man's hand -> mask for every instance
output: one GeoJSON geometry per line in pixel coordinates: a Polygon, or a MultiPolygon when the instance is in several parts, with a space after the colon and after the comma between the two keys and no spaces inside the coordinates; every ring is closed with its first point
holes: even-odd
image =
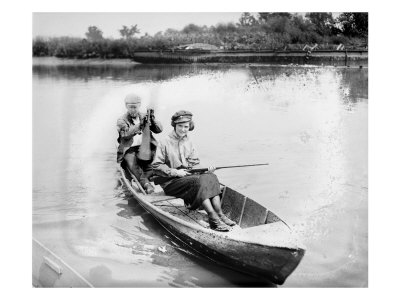
{"type": "Polygon", "coordinates": [[[141,132],[141,130],[142,128],[140,123],[139,123],[135,125],[129,125],[129,127],[127,131],[129,133],[133,133],[140,134],[141,132]]]}
{"type": "Polygon", "coordinates": [[[140,126],[141,130],[143,130],[148,121],[148,118],[146,114],[143,118],[142,120],[141,118],[140,126]]]}
{"type": "Polygon", "coordinates": [[[154,110],[155,109],[150,109],[150,118],[151,124],[154,124],[155,119],[154,110]]]}

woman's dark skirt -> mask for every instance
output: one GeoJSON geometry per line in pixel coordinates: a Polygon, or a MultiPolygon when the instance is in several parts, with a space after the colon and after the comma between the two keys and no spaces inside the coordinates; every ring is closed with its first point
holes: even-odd
{"type": "Polygon", "coordinates": [[[196,175],[191,175],[179,178],[174,179],[168,182],[163,188],[166,195],[174,196],[178,198],[182,198],[189,209],[194,210],[200,207],[203,201],[210,198],[220,194],[220,184],[216,175],[212,173],[208,173],[204,174],[196,175]]]}

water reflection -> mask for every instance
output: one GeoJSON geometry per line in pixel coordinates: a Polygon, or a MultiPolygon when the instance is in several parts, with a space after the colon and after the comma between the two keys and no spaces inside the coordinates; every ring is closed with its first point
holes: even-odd
{"type": "Polygon", "coordinates": [[[115,66],[111,65],[81,65],[77,64],[57,65],[49,65],[37,63],[33,65],[33,74],[42,78],[77,80],[82,80],[85,82],[92,80],[104,80],[137,82],[156,82],[174,80],[185,77],[199,76],[203,74],[213,74],[218,77],[230,71],[241,70],[247,70],[249,77],[252,78],[248,83],[247,89],[256,88],[264,90],[268,89],[268,82],[274,82],[280,78],[294,79],[303,78],[309,78],[311,74],[320,75],[328,70],[336,74],[342,80],[339,84],[343,90],[344,96],[344,101],[351,102],[362,101],[368,98],[368,71],[364,68],[342,68],[311,66],[271,66],[249,65],[245,66],[219,65],[153,65],[133,64],[119,65],[115,66]]]}
{"type": "MultiPolygon", "coordinates": [[[[332,74],[332,77],[328,83],[334,87],[338,86],[342,90],[343,96],[341,98],[346,105],[348,102],[355,103],[359,101],[367,101],[368,97],[368,72],[366,69],[354,68],[311,67],[293,68],[274,66],[276,67],[271,67],[249,66],[248,68],[253,79],[248,84],[248,91],[252,88],[267,91],[272,88],[278,88],[277,83],[282,81],[286,84],[293,81],[296,85],[295,89],[310,89],[310,85],[321,84],[321,80],[328,74],[332,74]]],[[[325,97],[321,93],[320,97],[325,97]]],[[[285,87],[290,89],[290,86],[285,87]]]]}
{"type": "Polygon", "coordinates": [[[211,72],[222,69],[217,66],[207,66],[187,65],[153,65],[131,64],[114,66],[106,65],[44,65],[38,64],[33,66],[33,74],[45,78],[60,79],[81,80],[87,82],[90,80],[98,79],[103,80],[115,80],[136,82],[151,81],[163,81],[181,77],[197,75],[203,72],[211,72]]]}
{"type": "Polygon", "coordinates": [[[361,101],[368,101],[368,71],[361,69],[350,69],[346,70],[342,70],[340,73],[342,77],[342,83],[341,85],[344,91],[344,95],[343,100],[345,104],[350,103],[355,103],[361,101]]]}

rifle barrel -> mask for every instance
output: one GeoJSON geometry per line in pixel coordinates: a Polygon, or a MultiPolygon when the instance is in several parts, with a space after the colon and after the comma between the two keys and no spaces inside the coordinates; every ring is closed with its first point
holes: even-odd
{"type": "MultiPolygon", "coordinates": [[[[216,170],[220,169],[231,168],[248,167],[254,166],[258,166],[269,165],[269,163],[261,163],[259,164],[253,164],[241,165],[223,166],[216,167],[216,170]]],[[[208,168],[194,168],[187,171],[190,173],[200,172],[204,172],[208,171],[208,168]]]]}
{"type": "Polygon", "coordinates": [[[226,166],[216,167],[216,169],[231,168],[246,167],[256,166],[269,165],[269,163],[261,163],[259,164],[254,164],[240,165],[226,166]]]}

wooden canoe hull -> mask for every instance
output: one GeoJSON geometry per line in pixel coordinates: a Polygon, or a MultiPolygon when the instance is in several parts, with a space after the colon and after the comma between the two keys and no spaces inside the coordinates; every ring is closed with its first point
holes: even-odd
{"type": "Polygon", "coordinates": [[[291,274],[298,265],[306,252],[302,249],[291,249],[272,247],[247,243],[233,240],[201,231],[175,224],[171,224],[170,220],[164,218],[154,213],[153,215],[167,231],[169,231],[173,236],[196,252],[219,264],[234,270],[250,275],[264,278],[276,284],[283,284],[288,276],[291,274]]]}
{"type": "MultiPolygon", "coordinates": [[[[269,225],[263,225],[242,230],[241,228],[237,228],[237,234],[234,229],[228,233],[217,232],[210,229],[180,219],[163,210],[146,200],[146,197],[152,197],[140,194],[134,189],[127,178],[124,170],[120,168],[123,181],[134,197],[144,209],[150,213],[163,227],[182,243],[201,255],[217,263],[240,272],[263,278],[275,284],[283,284],[288,276],[293,272],[300,262],[305,252],[304,247],[300,247],[284,243],[281,245],[277,243],[269,245],[265,243],[259,243],[256,235],[261,233],[254,234],[255,229],[264,227],[267,229],[269,225]]],[[[290,230],[286,224],[281,221],[276,221],[273,226],[280,233],[284,233],[290,238],[290,230]]],[[[264,234],[268,234],[267,230],[264,234]]]]}

